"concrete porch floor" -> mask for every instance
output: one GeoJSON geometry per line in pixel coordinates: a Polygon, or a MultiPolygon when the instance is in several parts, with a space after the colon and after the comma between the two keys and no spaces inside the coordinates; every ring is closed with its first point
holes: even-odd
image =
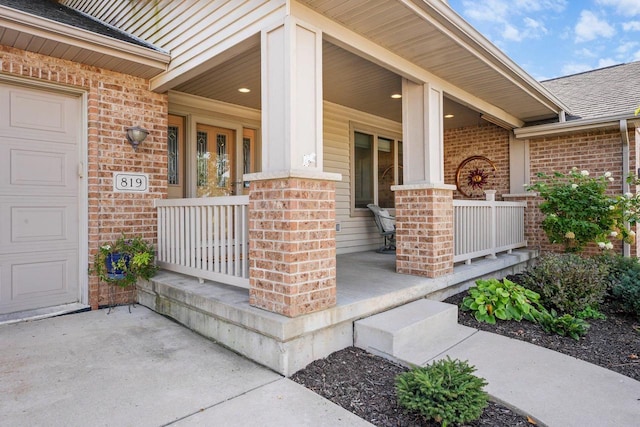
{"type": "Polygon", "coordinates": [[[502,277],[522,270],[537,252],[533,250],[519,250],[509,254],[502,254],[494,259],[479,259],[468,265],[455,266],[453,274],[435,279],[399,274],[395,272],[395,256],[372,251],[347,254],[337,256],[337,305],[333,308],[295,318],[290,318],[249,306],[248,290],[207,281],[201,283],[195,278],[161,270],[150,282],[139,284],[138,301],[156,312],[169,316],[193,330],[230,348],[235,351],[284,375],[290,375],[313,361],[354,343],[353,322],[421,298],[441,300],[466,289],[478,279],[488,277],[502,277]]]}

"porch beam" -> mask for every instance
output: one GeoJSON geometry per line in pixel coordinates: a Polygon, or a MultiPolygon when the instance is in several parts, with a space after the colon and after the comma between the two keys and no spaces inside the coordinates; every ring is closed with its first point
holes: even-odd
{"type": "Polygon", "coordinates": [[[394,53],[332,20],[296,2],[291,2],[291,15],[322,29],[326,40],[344,49],[416,83],[430,83],[439,87],[445,92],[461,102],[474,107],[509,124],[515,128],[523,127],[524,121],[501,109],[429,72],[421,67],[394,53]]]}

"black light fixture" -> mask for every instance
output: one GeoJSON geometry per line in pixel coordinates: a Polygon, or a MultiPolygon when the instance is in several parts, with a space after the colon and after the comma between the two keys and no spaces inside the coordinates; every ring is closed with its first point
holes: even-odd
{"type": "Polygon", "coordinates": [[[135,152],[137,151],[138,145],[142,143],[145,140],[149,133],[147,130],[139,126],[133,126],[135,127],[130,127],[126,129],[126,133],[127,139],[132,146],[135,152]]]}

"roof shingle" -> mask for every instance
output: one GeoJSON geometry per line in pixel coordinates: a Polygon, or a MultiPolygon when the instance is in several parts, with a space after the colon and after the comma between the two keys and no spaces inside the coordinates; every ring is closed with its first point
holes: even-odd
{"type": "Polygon", "coordinates": [[[567,120],[600,118],[618,115],[633,114],[640,103],[640,95],[636,89],[640,83],[640,61],[638,61],[599,69],[540,82],[541,84],[553,93],[571,109],[572,115],[567,120]]]}

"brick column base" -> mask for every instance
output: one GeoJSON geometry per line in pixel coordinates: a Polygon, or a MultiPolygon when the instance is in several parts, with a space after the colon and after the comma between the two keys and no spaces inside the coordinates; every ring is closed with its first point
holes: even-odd
{"type": "Polygon", "coordinates": [[[395,192],[396,224],[396,269],[398,273],[408,274],[433,278],[453,273],[454,242],[453,229],[453,187],[448,185],[435,185],[421,184],[396,186],[392,188],[395,192]]]}
{"type": "Polygon", "coordinates": [[[290,317],[294,317],[332,307],[336,304],[335,194],[335,183],[327,180],[295,177],[286,177],[274,179],[252,180],[250,184],[249,220],[250,276],[250,305],[290,317]]]}

